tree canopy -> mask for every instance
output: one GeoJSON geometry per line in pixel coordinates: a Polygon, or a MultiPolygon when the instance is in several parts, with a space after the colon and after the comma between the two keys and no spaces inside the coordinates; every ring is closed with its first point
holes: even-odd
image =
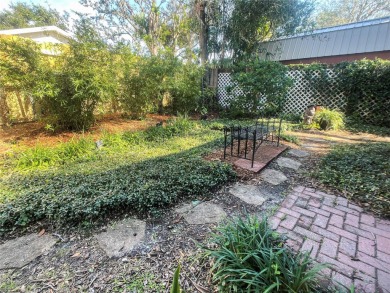
{"type": "Polygon", "coordinates": [[[11,3],[8,8],[0,12],[0,29],[13,29],[22,28],[54,25],[59,27],[65,30],[68,28],[68,14],[61,15],[58,11],[54,9],[49,6],[45,6],[38,4],[31,4],[18,2],[16,3],[11,3]]]}
{"type": "Polygon", "coordinates": [[[257,52],[259,42],[282,35],[288,35],[296,32],[300,29],[307,27],[314,6],[311,0],[204,0],[139,0],[135,1],[123,0],[82,0],[83,4],[93,8],[97,13],[96,19],[106,27],[105,33],[113,40],[124,40],[137,50],[154,56],[161,50],[169,49],[177,56],[185,52],[187,57],[193,53],[198,53],[203,64],[212,59],[221,61],[226,58],[240,59],[244,56],[250,56],[257,52]]]}
{"type": "Polygon", "coordinates": [[[390,15],[390,1],[386,0],[341,0],[337,1],[327,0],[324,4],[319,7],[319,11],[316,17],[316,23],[319,28],[345,24],[349,23],[362,21],[370,19],[382,17],[390,15]]]}
{"type": "Polygon", "coordinates": [[[233,59],[241,59],[245,56],[250,56],[257,53],[259,41],[260,42],[281,36],[285,36],[293,34],[300,30],[305,29],[309,22],[309,17],[314,9],[314,5],[312,1],[304,0],[276,0],[272,1],[258,0],[230,0],[232,9],[225,25],[226,27],[225,33],[226,35],[224,39],[233,59]]]}

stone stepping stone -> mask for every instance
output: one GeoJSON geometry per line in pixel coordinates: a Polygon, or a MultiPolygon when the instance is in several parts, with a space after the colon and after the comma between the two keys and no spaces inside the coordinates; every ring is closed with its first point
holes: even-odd
{"type": "Polygon", "coordinates": [[[135,246],[137,246],[143,239],[145,237],[146,223],[143,221],[136,219],[129,218],[115,224],[106,229],[108,230],[94,236],[97,240],[100,246],[106,253],[110,257],[121,257],[131,252],[135,246]]]}
{"type": "Polygon", "coordinates": [[[302,144],[301,147],[308,149],[318,148],[319,146],[315,144],[309,144],[311,143],[307,144],[302,144]]]}
{"type": "Polygon", "coordinates": [[[299,168],[302,164],[299,162],[289,158],[281,157],[276,160],[277,164],[281,167],[284,167],[296,170],[300,169],[299,168]]]}
{"type": "Polygon", "coordinates": [[[266,198],[259,189],[258,186],[250,185],[246,185],[238,183],[232,187],[229,191],[233,196],[237,197],[243,201],[249,204],[257,206],[261,206],[266,200],[266,198]]]}
{"type": "Polygon", "coordinates": [[[0,270],[5,269],[17,268],[21,268],[51,249],[57,241],[57,239],[50,235],[45,234],[40,236],[36,233],[31,234],[7,241],[4,244],[0,245],[0,270]]]}
{"type": "Polygon", "coordinates": [[[293,156],[300,158],[306,157],[310,155],[309,152],[304,151],[296,149],[291,149],[288,153],[293,156]]]}
{"type": "Polygon", "coordinates": [[[310,137],[306,139],[309,141],[320,142],[329,142],[327,140],[320,138],[310,137]]]}
{"type": "Polygon", "coordinates": [[[270,169],[265,169],[261,174],[261,178],[265,181],[273,185],[278,185],[282,183],[288,179],[282,172],[276,170],[270,169]]]}
{"type": "Polygon", "coordinates": [[[182,214],[185,220],[188,224],[192,224],[197,225],[212,223],[218,223],[227,216],[224,210],[218,205],[206,202],[199,204],[195,206],[191,204],[185,205],[175,210],[177,213],[182,214]]]}

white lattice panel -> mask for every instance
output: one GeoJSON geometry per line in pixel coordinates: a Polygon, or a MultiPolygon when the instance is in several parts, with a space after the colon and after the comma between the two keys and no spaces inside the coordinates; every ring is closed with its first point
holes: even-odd
{"type": "MultiPolygon", "coordinates": [[[[289,90],[286,97],[284,108],[284,113],[302,114],[308,106],[312,104],[317,105],[321,105],[333,109],[344,110],[346,104],[344,94],[340,91],[337,90],[337,84],[333,83],[330,83],[330,88],[321,92],[320,92],[311,86],[309,81],[305,78],[305,73],[299,70],[290,70],[287,74],[294,81],[293,85],[289,90]]],[[[243,93],[238,87],[235,87],[232,93],[228,95],[227,88],[233,86],[233,84],[229,73],[219,73],[218,78],[218,99],[221,106],[228,107],[233,98],[243,93]]],[[[338,80],[331,78],[336,76],[332,70],[328,70],[328,75],[331,79],[330,80],[335,82],[338,80]]],[[[320,72],[314,72],[315,76],[319,76],[320,72]]]]}
{"type": "Polygon", "coordinates": [[[230,73],[219,73],[218,76],[218,100],[221,106],[227,108],[230,104],[231,100],[232,100],[236,97],[241,95],[245,93],[238,87],[234,85],[231,79],[230,73]],[[229,87],[233,90],[229,93],[228,91],[229,87]]]}

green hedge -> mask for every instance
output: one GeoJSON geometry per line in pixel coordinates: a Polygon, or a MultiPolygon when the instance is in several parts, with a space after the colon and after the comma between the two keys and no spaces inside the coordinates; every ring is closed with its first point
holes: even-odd
{"type": "Polygon", "coordinates": [[[319,64],[301,65],[296,65],[290,66],[290,70],[301,70],[305,72],[305,79],[309,81],[311,89],[322,97],[318,103],[326,103],[326,99],[330,98],[339,92],[343,92],[346,98],[346,105],[344,110],[347,117],[352,118],[356,121],[362,123],[366,123],[378,126],[390,127],[390,61],[381,59],[371,60],[362,60],[350,62],[344,62],[334,65],[319,64]],[[332,69],[335,75],[330,76],[326,71],[332,69]]]}

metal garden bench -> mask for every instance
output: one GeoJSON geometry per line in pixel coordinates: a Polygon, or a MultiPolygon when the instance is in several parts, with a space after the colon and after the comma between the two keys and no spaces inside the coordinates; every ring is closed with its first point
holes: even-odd
{"type": "Polygon", "coordinates": [[[267,118],[261,117],[256,119],[256,123],[253,125],[245,127],[238,126],[224,127],[224,158],[226,160],[227,150],[230,144],[230,156],[242,158],[246,159],[251,160],[251,166],[253,169],[255,153],[264,142],[276,142],[279,147],[282,118],[267,118]],[[249,154],[248,149],[248,145],[250,142],[252,145],[252,150],[251,157],[247,158],[249,154]],[[240,153],[241,143],[244,140],[244,154],[243,157],[240,153]],[[234,153],[233,148],[236,141],[237,143],[237,154],[234,153]]]}

